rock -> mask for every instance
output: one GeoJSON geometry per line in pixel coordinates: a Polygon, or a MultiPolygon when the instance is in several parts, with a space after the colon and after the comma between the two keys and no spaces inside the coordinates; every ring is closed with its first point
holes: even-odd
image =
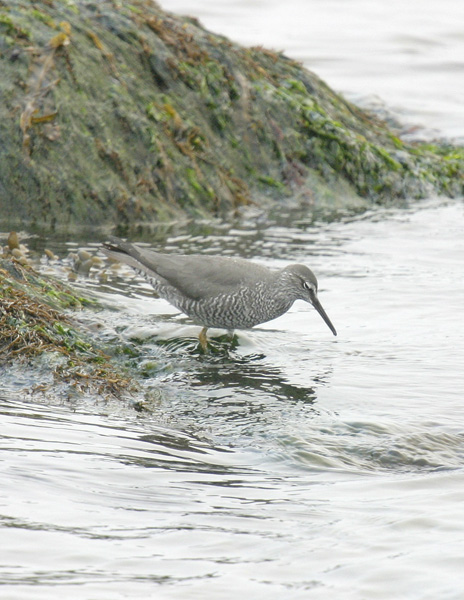
{"type": "Polygon", "coordinates": [[[433,193],[453,195],[463,193],[463,149],[442,145],[405,143],[376,117],[361,110],[330,89],[321,79],[284,55],[261,48],[244,48],[204,29],[196,20],[167,13],[150,0],[132,0],[128,3],[105,0],[81,0],[32,3],[27,0],[10,0],[0,5],[0,140],[0,216],[10,225],[73,229],[76,225],[119,226],[126,231],[171,218],[229,216],[247,206],[268,208],[294,198],[310,210],[362,207],[406,197],[421,197],[433,193]]]}
{"type": "Polygon", "coordinates": [[[19,242],[17,234],[14,230],[9,235],[7,242],[8,249],[11,251],[16,250],[14,249],[19,249],[19,242]]]}

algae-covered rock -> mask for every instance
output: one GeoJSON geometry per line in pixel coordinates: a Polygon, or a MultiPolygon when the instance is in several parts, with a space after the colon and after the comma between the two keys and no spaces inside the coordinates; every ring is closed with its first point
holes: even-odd
{"type": "Polygon", "coordinates": [[[317,76],[281,54],[258,48],[244,48],[208,31],[192,18],[169,15],[150,0],[52,0],[40,3],[23,0],[0,1],[0,142],[0,217],[4,222],[67,227],[78,225],[129,225],[181,215],[223,215],[243,205],[275,203],[292,196],[311,205],[345,206],[351,204],[363,205],[407,196],[419,197],[432,192],[455,194],[463,192],[463,149],[405,144],[374,116],[369,116],[329,89],[317,76]]]}
{"type": "Polygon", "coordinates": [[[27,373],[28,392],[46,392],[50,389],[55,393],[59,390],[68,397],[72,393],[95,393],[103,397],[114,396],[119,398],[138,389],[134,379],[103,350],[100,343],[72,317],[72,312],[94,302],[77,296],[75,292],[66,286],[23,265],[14,258],[0,258],[0,373],[3,380],[6,376],[19,380],[19,373],[27,373]]]}

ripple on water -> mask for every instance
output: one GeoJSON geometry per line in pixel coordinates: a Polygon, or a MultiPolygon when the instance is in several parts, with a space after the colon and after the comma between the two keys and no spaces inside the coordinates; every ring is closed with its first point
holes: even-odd
{"type": "MultiPolygon", "coordinates": [[[[50,598],[65,589],[67,598],[91,597],[96,598],[149,597],[160,590],[162,597],[224,597],[224,590],[265,598],[392,598],[457,600],[462,594],[463,518],[462,468],[464,449],[462,428],[463,332],[458,320],[463,294],[462,202],[417,205],[413,211],[393,209],[316,227],[306,223],[228,236],[224,227],[224,252],[253,256],[275,267],[285,260],[305,262],[315,269],[321,284],[321,300],[340,332],[334,340],[313,310],[300,303],[278,321],[237,335],[231,344],[219,331],[211,331],[212,352],[199,352],[196,329],[161,300],[154,300],[144,282],[121,270],[103,284],[92,276],[79,278],[75,285],[94,292],[107,308],[98,313],[101,335],[108,344],[131,347],[134,368],[139,368],[146,390],[160,393],[122,403],[86,398],[50,402],[39,396],[23,397],[24,377],[3,377],[9,397],[0,403],[3,480],[0,490],[0,521],[3,548],[9,548],[0,568],[0,582],[24,597],[50,598]]],[[[184,249],[207,250],[207,236],[192,234],[170,245],[184,249]]]]}
{"type": "Polygon", "coordinates": [[[355,473],[367,473],[386,472],[395,473],[461,469],[464,457],[464,435],[461,431],[450,432],[439,426],[428,423],[416,425],[414,433],[409,427],[402,427],[392,423],[335,423],[331,420],[327,427],[310,429],[304,438],[295,435],[279,438],[278,442],[282,447],[282,459],[294,461],[304,468],[324,469],[328,468],[355,473]]]}

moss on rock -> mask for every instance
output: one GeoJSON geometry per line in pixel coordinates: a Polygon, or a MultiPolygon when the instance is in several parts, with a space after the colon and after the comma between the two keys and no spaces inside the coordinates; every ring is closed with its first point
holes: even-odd
{"type": "Polygon", "coordinates": [[[71,317],[69,309],[75,310],[95,303],[78,296],[64,285],[37,273],[29,267],[23,267],[16,259],[0,259],[0,370],[19,363],[28,364],[28,371],[32,372],[31,362],[40,358],[49,384],[34,384],[34,388],[44,392],[49,387],[54,388],[60,384],[75,392],[96,393],[104,397],[112,396],[119,397],[137,390],[137,384],[101,348],[97,341],[71,317]]]}
{"type": "Polygon", "coordinates": [[[329,204],[335,206],[364,205],[404,197],[420,197],[430,193],[460,194],[463,190],[463,152],[461,148],[406,144],[393,134],[385,124],[352,105],[298,63],[264,48],[244,48],[204,29],[195,19],[167,14],[150,0],[133,0],[130,4],[114,0],[53,0],[39,3],[22,0],[0,1],[0,89],[2,97],[0,127],[0,209],[3,222],[45,226],[110,225],[133,227],[138,223],[189,215],[224,215],[246,204],[277,203],[292,195],[311,205],[329,204]]]}

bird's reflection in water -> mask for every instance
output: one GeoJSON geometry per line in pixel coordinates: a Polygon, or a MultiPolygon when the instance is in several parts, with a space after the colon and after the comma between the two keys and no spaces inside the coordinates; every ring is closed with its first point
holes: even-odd
{"type": "Polygon", "coordinates": [[[242,394],[249,394],[253,396],[263,395],[267,397],[290,402],[304,402],[312,405],[316,399],[316,392],[313,386],[298,386],[288,382],[279,368],[265,365],[255,356],[253,357],[256,362],[250,362],[242,360],[221,365],[217,363],[211,365],[206,369],[200,371],[191,383],[194,387],[219,388],[238,391],[242,394]]]}
{"type": "Polygon", "coordinates": [[[263,353],[239,354],[240,349],[236,339],[231,342],[229,336],[225,335],[212,340],[212,351],[205,354],[198,347],[198,343],[194,338],[163,341],[163,349],[169,353],[171,362],[177,363],[174,369],[166,372],[162,379],[162,385],[170,390],[171,400],[163,403],[164,418],[203,440],[207,438],[214,443],[235,445],[240,439],[247,438],[250,446],[262,445],[264,438],[270,439],[293,434],[312,423],[319,412],[317,405],[317,392],[330,378],[330,369],[322,373],[308,374],[308,384],[295,383],[286,372],[285,366],[272,364],[269,357],[263,353]]]}

